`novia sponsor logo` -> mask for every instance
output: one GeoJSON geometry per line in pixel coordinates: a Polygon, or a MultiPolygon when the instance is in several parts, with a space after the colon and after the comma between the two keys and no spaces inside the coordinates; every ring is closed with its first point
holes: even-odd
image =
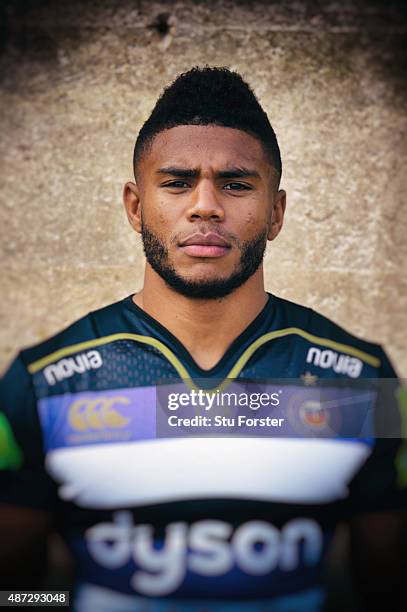
{"type": "Polygon", "coordinates": [[[99,352],[95,350],[92,350],[85,353],[81,353],[73,357],[67,357],[45,367],[43,373],[49,385],[54,385],[58,382],[70,377],[77,373],[81,374],[89,370],[100,368],[103,364],[102,358],[99,352]]]}
{"type": "Polygon", "coordinates": [[[345,374],[353,378],[358,378],[362,372],[363,364],[360,359],[344,354],[340,354],[332,350],[328,349],[323,350],[316,347],[312,347],[308,350],[306,362],[325,369],[332,368],[337,373],[345,374]]]}

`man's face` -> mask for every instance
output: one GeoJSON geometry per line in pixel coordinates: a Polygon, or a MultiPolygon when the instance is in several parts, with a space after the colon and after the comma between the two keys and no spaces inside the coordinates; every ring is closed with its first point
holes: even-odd
{"type": "Polygon", "coordinates": [[[223,297],[247,281],[260,266],[268,239],[273,239],[280,229],[284,210],[284,192],[276,192],[277,177],[258,140],[243,131],[217,126],[188,126],[176,127],[159,133],[143,155],[137,173],[138,183],[127,196],[133,202],[132,217],[125,194],[126,207],[132,224],[142,235],[144,249],[148,263],[173,289],[189,297],[207,299],[223,297]],[[138,200],[135,206],[134,194],[138,200]]]}

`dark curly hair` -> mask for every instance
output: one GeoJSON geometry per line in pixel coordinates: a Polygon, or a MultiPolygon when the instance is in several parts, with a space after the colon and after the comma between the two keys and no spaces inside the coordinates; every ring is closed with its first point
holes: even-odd
{"type": "Polygon", "coordinates": [[[271,163],[281,178],[282,168],[280,152],[275,133],[265,113],[252,90],[239,74],[224,67],[212,67],[206,66],[202,68],[195,67],[177,77],[171,85],[164,89],[151,114],[140,130],[135,144],[133,159],[135,173],[142,154],[159,132],[181,125],[216,125],[238,129],[248,133],[260,141],[271,163]]]}

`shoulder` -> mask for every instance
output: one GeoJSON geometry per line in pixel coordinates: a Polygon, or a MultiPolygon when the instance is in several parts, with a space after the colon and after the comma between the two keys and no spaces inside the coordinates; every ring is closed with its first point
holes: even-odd
{"type": "Polygon", "coordinates": [[[16,360],[21,362],[30,372],[33,364],[39,363],[51,356],[55,359],[66,354],[81,352],[86,350],[97,344],[97,340],[101,339],[120,330],[120,316],[122,309],[123,299],[89,312],[78,319],[74,321],[60,331],[41,341],[24,348],[18,354],[16,360]]]}
{"type": "MultiPolygon", "coordinates": [[[[381,371],[381,376],[394,376],[395,372],[381,344],[369,341],[352,333],[326,316],[310,308],[274,295],[277,310],[279,315],[281,325],[303,339],[306,343],[308,348],[307,359],[317,365],[328,364],[337,360],[340,355],[344,354],[361,360],[366,364],[371,365],[373,369],[381,371]]],[[[341,363],[345,364],[344,358],[341,363]]]]}

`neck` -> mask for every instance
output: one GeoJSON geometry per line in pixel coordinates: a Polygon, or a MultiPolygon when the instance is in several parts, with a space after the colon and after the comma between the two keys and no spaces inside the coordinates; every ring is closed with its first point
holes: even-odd
{"type": "Polygon", "coordinates": [[[263,270],[261,265],[256,272],[246,283],[224,298],[207,300],[203,299],[192,299],[182,295],[168,287],[158,274],[147,264],[143,290],[133,297],[134,302],[146,312],[158,321],[180,340],[196,362],[204,369],[209,369],[218,362],[233,341],[255,318],[266,304],[268,296],[264,289],[263,270]]]}

